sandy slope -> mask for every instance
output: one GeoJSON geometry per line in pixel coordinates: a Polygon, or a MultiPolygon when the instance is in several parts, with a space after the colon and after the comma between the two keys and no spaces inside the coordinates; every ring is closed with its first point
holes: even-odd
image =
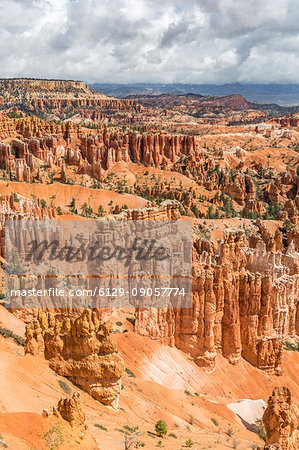
{"type": "Polygon", "coordinates": [[[32,199],[32,195],[37,197],[37,198],[46,200],[48,206],[51,202],[51,196],[56,195],[53,205],[63,208],[67,207],[70,203],[73,197],[76,199],[76,206],[80,211],[80,207],[86,202],[96,211],[101,204],[105,210],[109,211],[109,204],[112,200],[114,205],[122,205],[126,204],[129,208],[145,207],[148,202],[144,199],[130,194],[120,194],[113,191],[102,189],[94,189],[81,186],[75,186],[58,183],[55,183],[47,185],[37,183],[32,184],[21,182],[4,182],[0,180],[0,189],[1,195],[7,195],[14,192],[32,199]]]}

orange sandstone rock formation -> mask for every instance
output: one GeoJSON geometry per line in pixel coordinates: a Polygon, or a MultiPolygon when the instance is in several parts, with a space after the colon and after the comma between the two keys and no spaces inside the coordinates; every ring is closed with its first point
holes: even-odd
{"type": "Polygon", "coordinates": [[[43,353],[54,371],[63,376],[68,377],[97,400],[105,404],[117,408],[121,385],[121,378],[124,372],[124,365],[123,360],[111,336],[112,329],[110,323],[101,323],[96,314],[86,310],[82,315],[74,319],[65,318],[61,320],[50,313],[40,312],[37,319],[28,324],[26,330],[26,353],[36,354],[43,353]]]}
{"type": "Polygon", "coordinates": [[[194,241],[193,260],[193,309],[168,310],[144,309],[136,311],[135,330],[142,335],[147,335],[154,339],[158,339],[169,345],[174,345],[192,356],[195,362],[209,371],[214,369],[217,352],[221,352],[233,364],[237,364],[242,357],[259,368],[280,374],[280,366],[282,359],[282,340],[288,337],[295,337],[298,332],[298,313],[299,309],[298,288],[299,281],[298,270],[298,255],[293,249],[283,255],[278,251],[267,252],[265,244],[261,239],[255,248],[249,248],[243,231],[226,230],[224,237],[216,250],[213,244],[198,238],[194,241]]]}
{"type": "Polygon", "coordinates": [[[3,115],[3,120],[0,119],[0,134],[2,122],[4,142],[0,144],[0,166],[18,181],[41,181],[41,167],[46,167],[55,174],[64,172],[65,167],[71,167],[73,171],[81,175],[85,174],[102,182],[113,166],[119,162],[134,163],[182,174],[194,182],[209,195],[198,194],[194,188],[181,188],[171,189],[161,180],[154,185],[144,184],[134,186],[134,193],[149,198],[174,198],[182,203],[190,215],[194,215],[191,208],[208,198],[218,211],[232,198],[237,208],[243,208],[243,216],[250,218],[267,214],[267,204],[282,205],[276,217],[282,220],[289,219],[295,226],[298,222],[299,192],[298,179],[295,168],[290,166],[274,175],[259,163],[251,163],[251,170],[244,174],[246,166],[244,152],[238,147],[233,154],[240,162],[241,166],[232,170],[222,165],[223,149],[215,150],[214,155],[204,147],[198,137],[162,132],[152,129],[142,134],[131,130],[119,129],[112,131],[101,124],[91,132],[83,131],[82,127],[71,122],[48,122],[35,117],[25,117],[11,120],[3,115]],[[256,189],[256,173],[267,181],[262,188],[256,189]],[[208,194],[214,191],[213,198],[208,194]],[[213,156],[217,156],[218,162],[213,156]]]}
{"type": "Polygon", "coordinates": [[[63,419],[70,423],[71,427],[85,427],[85,414],[82,408],[81,400],[80,399],[80,394],[79,390],[70,397],[63,398],[59,400],[57,410],[55,407],[54,414],[59,413],[63,419]]]}
{"type": "Polygon", "coordinates": [[[298,449],[298,433],[297,429],[299,424],[299,410],[293,401],[291,389],[284,387],[276,387],[273,391],[272,396],[269,397],[268,406],[263,415],[263,420],[267,437],[265,449],[269,450],[273,448],[284,450],[293,450],[298,449]]]}

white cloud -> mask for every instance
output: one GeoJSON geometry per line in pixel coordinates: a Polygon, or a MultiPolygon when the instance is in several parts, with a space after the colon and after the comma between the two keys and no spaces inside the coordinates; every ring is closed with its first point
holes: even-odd
{"type": "Polygon", "coordinates": [[[299,64],[298,52],[299,32],[299,11],[291,0],[209,0],[165,0],[160,5],[154,0],[0,0],[1,13],[0,22],[0,46],[1,76],[25,76],[70,78],[106,82],[232,82],[236,81],[273,82],[298,82],[299,64]]]}

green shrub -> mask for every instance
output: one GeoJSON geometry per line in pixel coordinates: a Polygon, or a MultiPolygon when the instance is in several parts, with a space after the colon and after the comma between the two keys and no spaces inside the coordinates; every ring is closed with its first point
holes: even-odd
{"type": "Polygon", "coordinates": [[[7,448],[8,448],[8,445],[3,441],[1,440],[5,438],[3,436],[0,432],[0,447],[7,448]]]}
{"type": "Polygon", "coordinates": [[[295,228],[295,225],[293,224],[292,223],[289,219],[286,219],[283,224],[283,227],[282,228],[287,232],[295,228]]]}
{"type": "Polygon", "coordinates": [[[17,335],[10,330],[2,327],[0,327],[0,334],[5,338],[13,338],[15,342],[19,345],[20,345],[24,347],[26,342],[24,338],[22,337],[17,335]]]}
{"type": "Polygon", "coordinates": [[[215,424],[213,425],[218,426],[218,423],[216,419],[215,418],[211,418],[211,421],[215,424]]]}
{"type": "Polygon", "coordinates": [[[191,208],[191,210],[196,218],[199,218],[200,214],[199,215],[199,211],[196,205],[194,204],[191,208]]]}
{"type": "Polygon", "coordinates": [[[64,440],[61,429],[60,424],[56,424],[51,427],[48,431],[48,432],[44,434],[43,438],[46,442],[46,446],[51,450],[57,449],[63,444],[64,440]]]}
{"type": "Polygon", "coordinates": [[[91,206],[90,206],[85,202],[81,208],[81,212],[82,216],[87,217],[91,217],[93,213],[93,210],[91,206]]]}
{"type": "Polygon", "coordinates": [[[14,192],[12,193],[13,197],[13,201],[15,202],[19,202],[20,201],[16,193],[17,192],[14,192]]]}
{"type": "Polygon", "coordinates": [[[119,321],[117,322],[116,323],[117,326],[122,326],[123,324],[123,323],[119,321]]]}
{"type": "Polygon", "coordinates": [[[275,203],[271,201],[270,201],[268,205],[266,205],[266,212],[263,217],[265,221],[266,220],[277,220],[279,215],[282,210],[282,206],[281,203],[275,203]]]}
{"type": "Polygon", "coordinates": [[[71,392],[71,389],[67,382],[66,382],[63,380],[58,380],[58,382],[63,391],[66,392],[68,394],[72,393],[71,392]]]}
{"type": "Polygon", "coordinates": [[[186,447],[190,448],[193,447],[194,443],[191,439],[187,439],[185,443],[186,447]]]}
{"type": "Polygon", "coordinates": [[[173,433],[169,433],[169,435],[167,436],[177,439],[177,436],[173,433]]]}
{"type": "Polygon", "coordinates": [[[185,390],[184,393],[189,396],[193,396],[192,395],[188,390],[185,390]]]}
{"type": "Polygon", "coordinates": [[[163,437],[167,435],[168,430],[167,429],[166,423],[162,420],[158,420],[155,426],[155,430],[158,435],[163,438],[163,437]]]}
{"type": "Polygon", "coordinates": [[[131,377],[136,378],[135,374],[129,369],[127,367],[125,370],[127,374],[131,377]]]}
{"type": "Polygon", "coordinates": [[[229,428],[226,433],[230,438],[233,434],[233,429],[231,428],[229,428]]]}
{"type": "Polygon", "coordinates": [[[283,345],[285,350],[294,351],[295,351],[299,352],[299,341],[295,342],[297,343],[286,342],[285,341],[283,345]]]}
{"type": "Polygon", "coordinates": [[[262,421],[260,421],[258,428],[258,434],[261,438],[262,439],[266,442],[266,432],[262,421]]]}
{"type": "Polygon", "coordinates": [[[104,431],[108,431],[108,429],[104,426],[100,424],[94,424],[94,426],[104,431]]]}
{"type": "Polygon", "coordinates": [[[105,215],[105,211],[102,205],[99,205],[98,210],[98,215],[99,217],[103,217],[105,215]]]}

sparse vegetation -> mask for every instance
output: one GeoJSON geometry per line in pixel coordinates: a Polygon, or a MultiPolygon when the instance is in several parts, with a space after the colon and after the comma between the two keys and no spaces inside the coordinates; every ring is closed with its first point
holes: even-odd
{"type": "Polygon", "coordinates": [[[71,389],[67,382],[66,382],[63,380],[58,380],[58,382],[61,388],[65,393],[69,394],[71,393],[71,389]]]}
{"type": "Polygon", "coordinates": [[[97,214],[98,214],[99,217],[103,217],[106,213],[102,205],[99,205],[97,214]]]}
{"type": "Polygon", "coordinates": [[[195,443],[194,443],[192,439],[188,439],[187,441],[186,439],[185,446],[189,448],[193,447],[195,443]]]}
{"type": "Polygon", "coordinates": [[[262,421],[260,421],[260,423],[258,425],[258,434],[262,440],[263,439],[266,443],[266,432],[262,421]]]}
{"type": "Polygon", "coordinates": [[[237,449],[239,445],[239,440],[238,442],[235,438],[233,441],[233,448],[236,449],[237,449]]]}
{"type": "Polygon", "coordinates": [[[127,367],[125,370],[128,375],[130,376],[128,377],[136,378],[135,374],[129,369],[127,367]]]}
{"type": "Polygon", "coordinates": [[[96,424],[98,423],[94,424],[94,426],[104,431],[108,431],[108,429],[104,426],[100,424],[96,424]]]}
{"type": "Polygon", "coordinates": [[[218,422],[215,418],[211,418],[211,420],[215,426],[218,426],[218,422]]]}
{"type": "Polygon", "coordinates": [[[5,338],[13,338],[13,339],[17,344],[22,346],[24,347],[26,342],[24,338],[18,335],[17,335],[12,331],[8,329],[4,328],[0,326],[0,334],[5,338]]]}
{"type": "Polygon", "coordinates": [[[158,435],[159,436],[163,438],[167,435],[167,431],[168,432],[166,423],[162,420],[158,420],[155,426],[155,430],[158,435]]]}
{"type": "Polygon", "coordinates": [[[284,221],[282,229],[283,228],[286,232],[290,231],[295,228],[295,225],[288,219],[284,221]]]}
{"type": "Polygon", "coordinates": [[[126,425],[122,428],[125,428],[118,431],[122,432],[125,436],[124,440],[121,442],[124,444],[124,448],[125,450],[129,450],[131,448],[138,448],[145,447],[145,443],[137,439],[143,434],[139,431],[139,427],[138,426],[134,427],[131,427],[126,425]]]}
{"type": "Polygon", "coordinates": [[[297,341],[295,342],[297,343],[292,343],[287,341],[285,342],[284,342],[283,346],[285,350],[294,351],[299,352],[299,340],[297,341]]]}
{"type": "Polygon", "coordinates": [[[279,203],[274,203],[270,201],[269,204],[266,204],[266,211],[263,217],[263,219],[268,220],[276,220],[279,218],[279,214],[280,214],[283,208],[281,204],[279,203]]]}
{"type": "Polygon", "coordinates": [[[171,433],[173,432],[169,433],[169,435],[167,436],[177,439],[177,435],[176,437],[175,433],[171,433]]]}
{"type": "Polygon", "coordinates": [[[3,435],[0,433],[0,447],[7,448],[8,448],[8,445],[4,442],[3,438],[4,439],[3,435]]]}
{"type": "Polygon", "coordinates": [[[70,209],[70,211],[74,213],[76,209],[76,201],[74,197],[72,197],[72,199],[69,205],[70,209]]]}
{"type": "Polygon", "coordinates": [[[13,197],[13,201],[18,203],[20,201],[18,196],[15,191],[14,193],[13,191],[12,195],[13,197]]]}
{"type": "Polygon", "coordinates": [[[51,427],[43,436],[43,438],[46,442],[46,446],[51,450],[53,450],[57,449],[64,443],[64,439],[60,425],[61,424],[56,424],[51,427]]]}
{"type": "Polygon", "coordinates": [[[184,393],[189,396],[193,396],[192,395],[188,390],[185,390],[184,393]]]}
{"type": "Polygon", "coordinates": [[[91,217],[93,214],[93,210],[91,206],[90,206],[85,202],[82,207],[81,210],[81,212],[82,216],[87,217],[91,217]]]}

